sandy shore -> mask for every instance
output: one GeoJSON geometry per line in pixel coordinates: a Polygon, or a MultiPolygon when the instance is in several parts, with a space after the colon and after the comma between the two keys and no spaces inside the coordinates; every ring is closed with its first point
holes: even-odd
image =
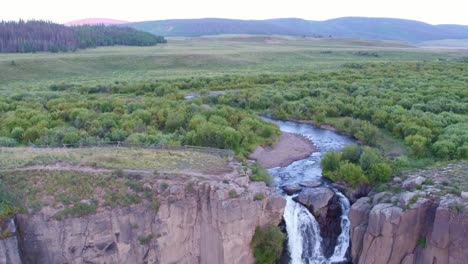
{"type": "Polygon", "coordinates": [[[265,168],[271,168],[281,166],[281,167],[286,166],[290,164],[295,161],[303,159],[307,157],[313,153],[318,151],[317,147],[309,140],[298,134],[284,132],[280,135],[278,143],[272,147],[258,147],[248,158],[255,160],[261,164],[265,168]]]}

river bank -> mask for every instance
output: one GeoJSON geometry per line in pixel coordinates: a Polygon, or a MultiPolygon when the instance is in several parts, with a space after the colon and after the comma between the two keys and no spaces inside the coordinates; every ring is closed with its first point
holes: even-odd
{"type": "Polygon", "coordinates": [[[278,143],[273,146],[259,146],[248,158],[255,160],[265,168],[284,167],[295,161],[305,159],[313,153],[318,151],[318,147],[313,144],[313,142],[301,135],[287,132],[283,132],[279,138],[278,143]]]}

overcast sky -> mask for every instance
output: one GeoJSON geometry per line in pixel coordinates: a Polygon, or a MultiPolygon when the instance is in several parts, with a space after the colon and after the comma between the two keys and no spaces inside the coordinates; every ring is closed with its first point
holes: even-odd
{"type": "Polygon", "coordinates": [[[349,16],[390,17],[418,20],[433,24],[459,24],[468,25],[468,4],[466,0],[110,0],[7,0],[3,0],[0,12],[0,20],[37,19],[43,19],[61,23],[73,20],[93,17],[118,19],[132,21],[138,21],[180,18],[198,18],[211,17],[249,19],[259,19],[293,17],[315,20],[324,20],[338,17],[349,16]]]}

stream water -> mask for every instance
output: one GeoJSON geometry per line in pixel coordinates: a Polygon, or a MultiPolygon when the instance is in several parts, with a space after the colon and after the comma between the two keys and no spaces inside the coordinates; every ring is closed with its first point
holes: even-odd
{"type": "MultiPolygon", "coordinates": [[[[350,204],[346,197],[336,190],[333,191],[340,197],[339,201],[342,213],[340,221],[342,231],[338,237],[332,256],[328,258],[325,257],[321,246],[322,238],[320,234],[320,226],[312,214],[303,206],[292,199],[294,197],[283,194],[287,202],[283,217],[285,221],[288,238],[288,249],[291,264],[319,264],[338,263],[346,261],[346,253],[349,246],[349,222],[348,215],[350,204]]],[[[267,121],[274,122],[279,125],[281,131],[300,134],[309,139],[319,148],[319,152],[314,153],[306,159],[297,161],[285,167],[279,167],[270,169],[270,174],[272,174],[280,192],[280,186],[293,183],[299,183],[304,181],[317,180],[323,181],[321,173],[320,161],[323,154],[330,150],[338,150],[354,141],[349,137],[329,130],[321,129],[311,125],[287,121],[272,120],[264,118],[267,121]]]]}

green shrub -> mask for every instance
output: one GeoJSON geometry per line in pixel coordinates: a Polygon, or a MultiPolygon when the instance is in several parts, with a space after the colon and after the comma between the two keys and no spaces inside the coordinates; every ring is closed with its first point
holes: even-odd
{"type": "Polygon", "coordinates": [[[405,143],[410,147],[410,151],[413,156],[418,158],[422,157],[426,154],[427,148],[428,140],[426,137],[419,135],[410,135],[405,138],[405,143]]]}
{"type": "Polygon", "coordinates": [[[238,193],[233,189],[230,189],[228,193],[230,198],[235,198],[239,197],[238,193]]]}
{"type": "Polygon", "coordinates": [[[90,204],[80,203],[74,205],[73,207],[64,209],[55,215],[56,220],[61,220],[67,216],[78,217],[95,213],[97,208],[97,202],[93,200],[90,204]]]}
{"type": "Polygon", "coordinates": [[[381,162],[372,165],[370,170],[368,174],[369,181],[373,184],[379,183],[383,183],[388,181],[392,173],[392,171],[391,167],[387,163],[381,162]]]}
{"type": "Polygon", "coordinates": [[[259,201],[264,199],[265,197],[263,193],[257,193],[256,195],[255,193],[254,200],[255,201],[259,201]]]}
{"type": "Polygon", "coordinates": [[[14,138],[4,137],[0,137],[0,147],[13,147],[17,145],[18,144],[17,140],[13,139],[14,138]]]}
{"type": "Polygon", "coordinates": [[[271,185],[273,180],[271,176],[268,171],[259,165],[258,164],[254,164],[256,165],[251,166],[252,173],[251,180],[254,181],[262,181],[266,183],[269,187],[271,185]]]}
{"type": "Polygon", "coordinates": [[[343,181],[349,184],[353,187],[356,187],[362,184],[368,183],[368,180],[363,171],[358,165],[352,163],[346,162],[342,162],[339,168],[331,178],[335,181],[343,181]]]}
{"type": "Polygon", "coordinates": [[[141,202],[141,198],[137,195],[130,193],[125,190],[119,190],[115,191],[111,191],[107,192],[104,198],[105,198],[105,205],[113,208],[119,206],[128,206],[133,204],[137,204],[141,202]]]}
{"type": "Polygon", "coordinates": [[[0,180],[0,218],[3,216],[11,215],[18,211],[16,200],[12,193],[10,193],[4,185],[1,179],[0,180]]]}
{"type": "Polygon", "coordinates": [[[409,207],[417,202],[418,199],[421,198],[421,195],[417,194],[413,196],[409,199],[408,203],[408,207],[409,207]]]}
{"type": "Polygon", "coordinates": [[[185,192],[188,193],[194,193],[195,191],[194,184],[191,180],[189,183],[188,182],[185,188],[185,192]]]}
{"type": "Polygon", "coordinates": [[[336,151],[332,150],[333,151],[326,152],[321,161],[321,166],[325,174],[323,175],[325,175],[329,172],[334,172],[339,169],[340,165],[342,154],[336,151]]]}
{"type": "Polygon", "coordinates": [[[153,234],[150,234],[146,236],[142,236],[138,237],[138,239],[141,245],[145,245],[149,244],[152,240],[153,238],[153,234]]]}
{"type": "Polygon", "coordinates": [[[374,164],[380,163],[382,161],[382,157],[380,153],[377,149],[369,147],[364,147],[361,155],[359,161],[360,166],[365,172],[369,172],[374,164]]]}
{"type": "Polygon", "coordinates": [[[424,248],[426,247],[426,238],[420,238],[422,239],[418,239],[417,244],[419,247],[424,248]]]}
{"type": "Polygon", "coordinates": [[[356,144],[349,144],[342,149],[342,155],[341,159],[349,161],[353,163],[358,163],[361,153],[361,148],[356,144]]]}
{"type": "Polygon", "coordinates": [[[166,182],[162,182],[160,186],[161,190],[164,191],[169,187],[169,184],[166,182]]]}
{"type": "Polygon", "coordinates": [[[252,245],[256,264],[272,264],[277,263],[281,255],[283,248],[283,244],[285,240],[285,235],[280,231],[279,227],[275,226],[268,226],[266,227],[257,227],[252,241],[252,245]]]}
{"type": "Polygon", "coordinates": [[[450,209],[454,212],[458,214],[463,213],[465,209],[464,205],[461,203],[457,201],[452,202],[449,206],[449,210],[450,209]]]}

